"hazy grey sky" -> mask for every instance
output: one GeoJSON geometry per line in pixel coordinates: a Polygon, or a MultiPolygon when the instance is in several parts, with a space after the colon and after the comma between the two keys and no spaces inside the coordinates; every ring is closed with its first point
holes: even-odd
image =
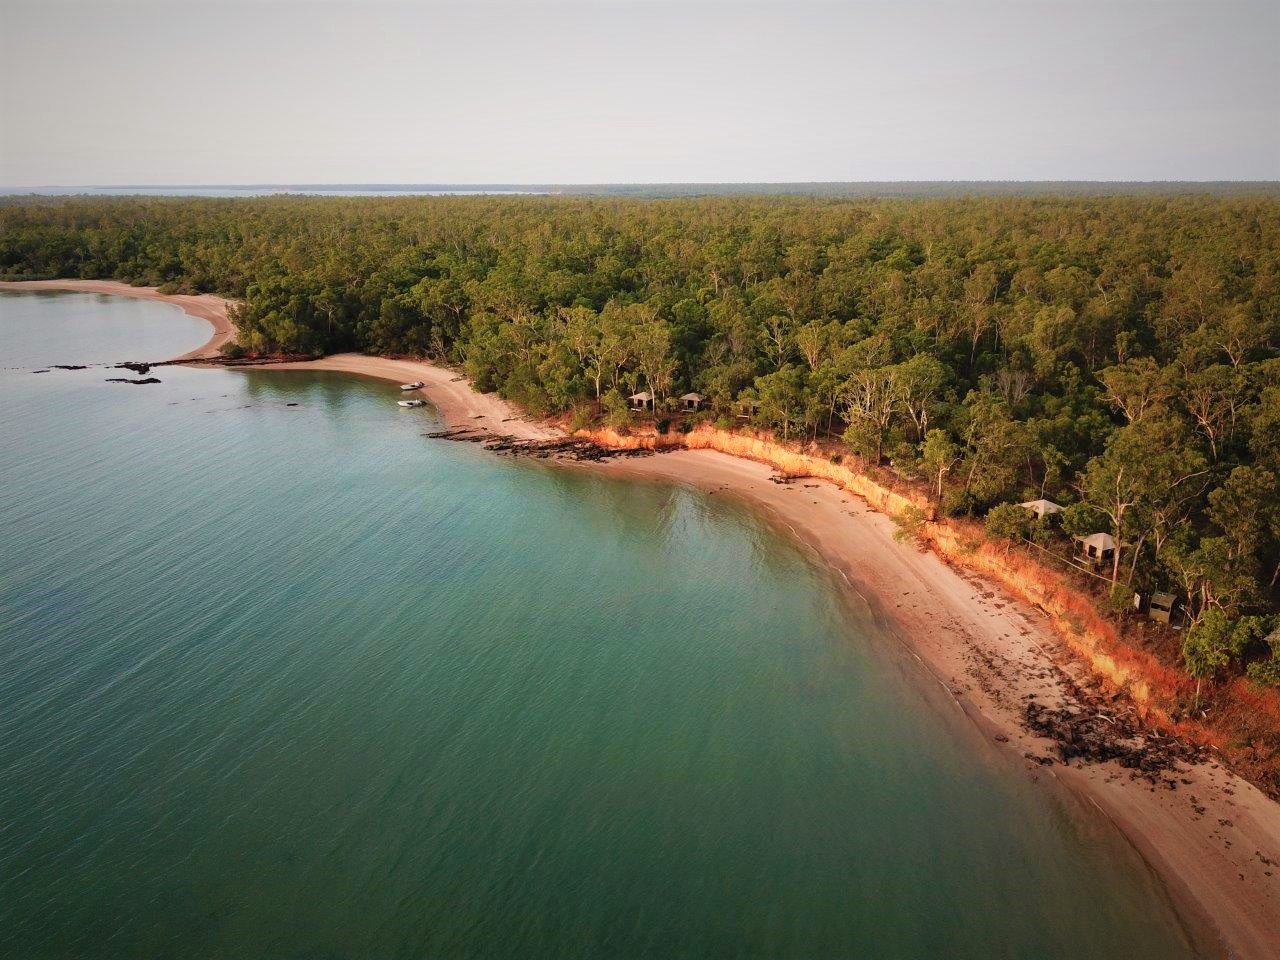
{"type": "Polygon", "coordinates": [[[1178,2],[1174,0],[909,0],[845,3],[618,0],[491,2],[307,2],[0,0],[0,185],[161,183],[769,181],[899,179],[1279,179],[1280,161],[1280,0],[1178,2]]]}

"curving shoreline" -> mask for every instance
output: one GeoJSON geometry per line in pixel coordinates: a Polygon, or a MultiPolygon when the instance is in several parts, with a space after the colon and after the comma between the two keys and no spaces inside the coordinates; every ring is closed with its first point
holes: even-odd
{"type": "MultiPolygon", "coordinates": [[[[778,484],[769,465],[709,449],[680,449],[649,458],[591,465],[621,477],[688,485],[711,494],[734,496],[763,513],[779,530],[814,551],[910,653],[1001,754],[1036,778],[1045,774],[1113,822],[1162,881],[1196,946],[1208,955],[1270,960],[1280,939],[1280,805],[1215,761],[1177,771],[1177,790],[1155,785],[1112,762],[1084,765],[1042,764],[1052,743],[1027,730],[1022,717],[1027,695],[1048,706],[1071,701],[1073,685],[1091,686],[1095,680],[1064,645],[1043,613],[1006,595],[996,586],[952,567],[935,554],[898,541],[891,518],[833,483],[816,479],[778,484]]],[[[537,440],[564,434],[530,418],[496,395],[479,394],[455,371],[419,361],[341,354],[315,361],[273,364],[266,369],[334,371],[398,382],[420,380],[446,424],[537,440]]]]}
{"type": "Polygon", "coordinates": [[[229,316],[230,300],[211,294],[190,295],[162,294],[156,287],[136,287],[117,280],[66,280],[0,281],[0,291],[57,292],[73,292],[111,295],[159,301],[174,304],[190,315],[208,322],[214,329],[208,341],[199,347],[173,359],[179,361],[214,359],[220,357],[220,348],[234,338],[236,330],[229,316]]]}
{"type": "MultiPolygon", "coordinates": [[[[1134,776],[1114,762],[1086,765],[1040,764],[1051,743],[1025,729],[1021,710],[1028,694],[1047,705],[1069,701],[1072,685],[1093,682],[1038,610],[1002,595],[999,588],[952,567],[935,554],[896,541],[891,519],[840,487],[817,479],[778,484],[769,465],[709,449],[674,451],[659,457],[598,465],[628,478],[689,485],[715,495],[731,495],[762,511],[779,530],[815,551],[841,581],[871,608],[881,622],[1010,762],[1027,768],[1034,778],[1044,773],[1107,816],[1133,844],[1163,882],[1197,945],[1206,952],[1245,958],[1271,957],[1280,938],[1280,806],[1217,763],[1200,764],[1175,774],[1181,782],[1175,791],[1134,776]]],[[[457,372],[418,361],[342,354],[315,361],[270,364],[269,369],[333,371],[399,382],[419,380],[447,423],[531,440],[564,435],[559,429],[529,418],[499,397],[477,393],[457,372]]],[[[177,360],[209,360],[234,334],[225,299],[164,294],[111,281],[0,281],[0,290],[64,290],[122,295],[171,302],[215,327],[210,341],[177,360]]]]}
{"type": "Polygon", "coordinates": [[[524,415],[510,404],[495,395],[477,393],[458,372],[418,361],[376,357],[357,354],[336,354],[312,361],[273,363],[268,368],[274,371],[303,370],[347,373],[400,383],[422,382],[426,385],[414,394],[424,394],[439,410],[442,418],[451,426],[466,426],[528,440],[543,440],[563,436],[562,431],[524,415]]]}

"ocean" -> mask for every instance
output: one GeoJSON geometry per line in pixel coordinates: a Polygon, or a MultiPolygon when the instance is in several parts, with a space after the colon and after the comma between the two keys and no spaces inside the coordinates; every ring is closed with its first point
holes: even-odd
{"type": "Polygon", "coordinates": [[[471,446],[429,439],[434,411],[397,408],[396,385],[337,374],[163,367],[152,386],[104,382],[129,371],[38,368],[165,358],[200,345],[209,329],[168,304],[83,294],[0,293],[0,304],[0,956],[18,958],[790,958],[1179,958],[1193,953],[1160,885],[1112,825],[991,748],[918,667],[809,555],[744,506],[671,485],[604,478],[588,469],[503,459],[471,446]]]}

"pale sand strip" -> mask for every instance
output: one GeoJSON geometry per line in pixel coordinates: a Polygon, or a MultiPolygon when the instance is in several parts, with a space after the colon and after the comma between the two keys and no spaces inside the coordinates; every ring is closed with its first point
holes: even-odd
{"type": "MultiPolygon", "coordinates": [[[[437,407],[444,421],[454,427],[466,426],[492,433],[526,439],[549,439],[565,435],[562,431],[527,417],[496,395],[478,393],[457,372],[419,361],[382,358],[356,354],[336,354],[314,361],[275,363],[266,368],[272,370],[305,370],[342,372],[402,383],[422,381],[425,385],[422,391],[437,407]]],[[[417,390],[405,396],[417,396],[417,390]]]]}
{"type": "Polygon", "coordinates": [[[1025,731],[1021,718],[1025,695],[1034,693],[1042,704],[1055,704],[1064,696],[1064,674],[1087,681],[1087,671],[1063,645],[1041,613],[1003,595],[999,587],[959,573],[933,553],[896,541],[893,520],[833,484],[813,478],[775,484],[771,467],[715,451],[683,450],[649,458],[601,464],[599,468],[617,475],[673,481],[741,498],[759,509],[809,547],[870,606],[887,629],[904,645],[1012,762],[1026,765],[1033,776],[1048,774],[1097,807],[1117,825],[1163,881],[1196,943],[1206,949],[1249,960],[1280,957],[1280,806],[1251,784],[1213,762],[1177,772],[1178,790],[1154,787],[1113,762],[1081,766],[1042,766],[1023,757],[1049,754],[1050,743],[1025,731]]]}
{"type": "MultiPolygon", "coordinates": [[[[1280,939],[1280,807],[1252,785],[1216,764],[1203,764],[1176,774],[1190,781],[1173,791],[1133,778],[1116,763],[1046,767],[1024,760],[1024,754],[1046,755],[1051,744],[1026,732],[1021,720],[1024,697],[1033,692],[1043,704],[1056,704],[1064,694],[1064,672],[1086,682],[1088,673],[1059,640],[1041,613],[1003,595],[998,587],[958,573],[936,555],[896,541],[892,520],[833,484],[813,479],[776,485],[771,467],[717,451],[686,451],[590,466],[620,476],[677,482],[745,499],[819,554],[847,586],[862,598],[1008,761],[1027,767],[1032,776],[1049,775],[1097,808],[1120,828],[1165,884],[1197,943],[1207,950],[1249,960],[1275,960],[1280,939]]],[[[516,408],[496,396],[478,394],[457,372],[420,362],[346,354],[308,363],[274,365],[271,369],[333,370],[403,382],[422,380],[446,423],[532,439],[562,436],[561,430],[524,419],[516,408]]]]}
{"type": "MultiPolygon", "coordinates": [[[[771,482],[772,469],[761,464],[712,451],[678,451],[646,459],[617,462],[596,467],[620,476],[655,478],[736,495],[758,507],[818,554],[878,615],[982,731],[1009,739],[998,745],[1010,759],[1020,763],[1024,753],[1044,754],[1048,743],[1025,732],[1019,719],[1023,697],[1030,692],[1049,704],[1062,692],[1057,669],[1085,675],[1038,612],[1000,595],[998,588],[961,575],[934,555],[895,541],[891,521],[845,491],[818,479],[779,485],[771,482]]],[[[1050,773],[1113,820],[1163,880],[1198,939],[1242,960],[1274,960],[1280,952],[1280,807],[1247,782],[1212,763],[1180,774],[1192,782],[1175,791],[1155,788],[1111,763],[1081,767],[1033,765],[1033,774],[1050,773]]],[[[267,369],[336,371],[400,382],[420,381],[446,422],[532,440],[564,435],[559,429],[535,422],[495,395],[481,395],[455,372],[422,362],[343,354],[311,362],[273,364],[267,369]]],[[[118,294],[172,302],[215,326],[209,343],[179,359],[209,358],[234,335],[222,298],[159,295],[155,290],[105,281],[0,282],[0,289],[45,289],[118,294]]]]}
{"type": "Polygon", "coordinates": [[[229,301],[212,294],[190,295],[176,295],[162,294],[154,287],[137,287],[118,281],[88,280],[38,280],[34,281],[0,281],[0,291],[57,291],[104,294],[160,301],[175,304],[188,314],[208,322],[213,328],[213,334],[205,344],[174,359],[179,361],[217,358],[221,347],[235,337],[235,328],[228,316],[229,301]]]}

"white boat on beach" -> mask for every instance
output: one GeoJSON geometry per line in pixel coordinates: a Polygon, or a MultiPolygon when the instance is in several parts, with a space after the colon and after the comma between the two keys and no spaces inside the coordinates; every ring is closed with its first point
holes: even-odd
{"type": "Polygon", "coordinates": [[[403,391],[410,391],[422,388],[425,384],[421,381],[414,381],[416,382],[401,385],[400,388],[403,391]]]}
{"type": "Polygon", "coordinates": [[[404,400],[398,401],[398,405],[402,407],[421,407],[426,405],[426,401],[422,399],[410,399],[408,400],[404,400]]]}

